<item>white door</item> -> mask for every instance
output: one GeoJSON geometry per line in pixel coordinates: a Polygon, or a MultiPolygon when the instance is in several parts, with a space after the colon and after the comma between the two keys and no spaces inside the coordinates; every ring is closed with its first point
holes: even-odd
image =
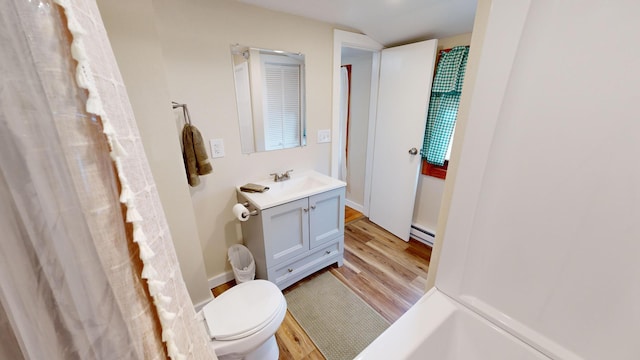
{"type": "Polygon", "coordinates": [[[373,159],[371,194],[369,216],[370,220],[407,242],[409,238],[421,161],[419,151],[422,145],[437,45],[437,39],[382,50],[381,58],[377,113],[373,159]]]}

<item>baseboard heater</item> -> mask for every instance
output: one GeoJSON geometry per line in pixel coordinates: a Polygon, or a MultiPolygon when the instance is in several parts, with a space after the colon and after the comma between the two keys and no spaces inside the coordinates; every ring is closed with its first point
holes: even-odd
{"type": "Polygon", "coordinates": [[[433,246],[435,238],[435,234],[425,229],[418,226],[412,224],[411,227],[410,235],[417,240],[418,240],[430,246],[433,246]]]}

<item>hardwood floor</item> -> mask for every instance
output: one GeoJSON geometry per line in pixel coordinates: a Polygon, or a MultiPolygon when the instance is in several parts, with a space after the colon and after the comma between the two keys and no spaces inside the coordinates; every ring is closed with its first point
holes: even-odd
{"type": "MultiPolygon", "coordinates": [[[[324,272],[329,271],[357,294],[383,317],[392,323],[408,310],[424,293],[431,251],[431,247],[412,239],[408,243],[392,235],[370,221],[360,213],[347,207],[345,213],[345,241],[344,264],[341,268],[333,265],[326,268],[284,290],[285,294],[300,284],[324,272]]],[[[322,354],[288,311],[276,337],[280,351],[280,360],[324,359],[322,354]]],[[[216,296],[233,286],[236,282],[232,281],[212,289],[212,293],[216,296]]]]}
{"type": "Polygon", "coordinates": [[[347,224],[354,221],[364,217],[364,215],[360,212],[356,210],[349,207],[345,207],[345,224],[347,224]]]}

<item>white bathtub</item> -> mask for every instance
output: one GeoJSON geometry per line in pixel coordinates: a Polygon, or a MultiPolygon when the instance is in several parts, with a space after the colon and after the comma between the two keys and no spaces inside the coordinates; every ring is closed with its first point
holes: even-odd
{"type": "Polygon", "coordinates": [[[450,298],[434,288],[419,300],[416,304],[355,358],[355,360],[393,359],[420,360],[432,359],[443,360],[492,360],[509,359],[528,360],[549,358],[531,347],[450,298]]]}

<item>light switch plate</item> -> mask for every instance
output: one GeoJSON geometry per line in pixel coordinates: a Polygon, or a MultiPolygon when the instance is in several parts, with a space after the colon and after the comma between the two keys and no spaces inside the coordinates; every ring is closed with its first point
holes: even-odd
{"type": "Polygon", "coordinates": [[[224,144],[223,139],[210,139],[211,155],[212,158],[220,158],[225,156],[224,144]]]}
{"type": "Polygon", "coordinates": [[[318,130],[317,139],[317,143],[327,143],[331,142],[331,130],[329,129],[326,129],[322,130],[318,130]]]}

